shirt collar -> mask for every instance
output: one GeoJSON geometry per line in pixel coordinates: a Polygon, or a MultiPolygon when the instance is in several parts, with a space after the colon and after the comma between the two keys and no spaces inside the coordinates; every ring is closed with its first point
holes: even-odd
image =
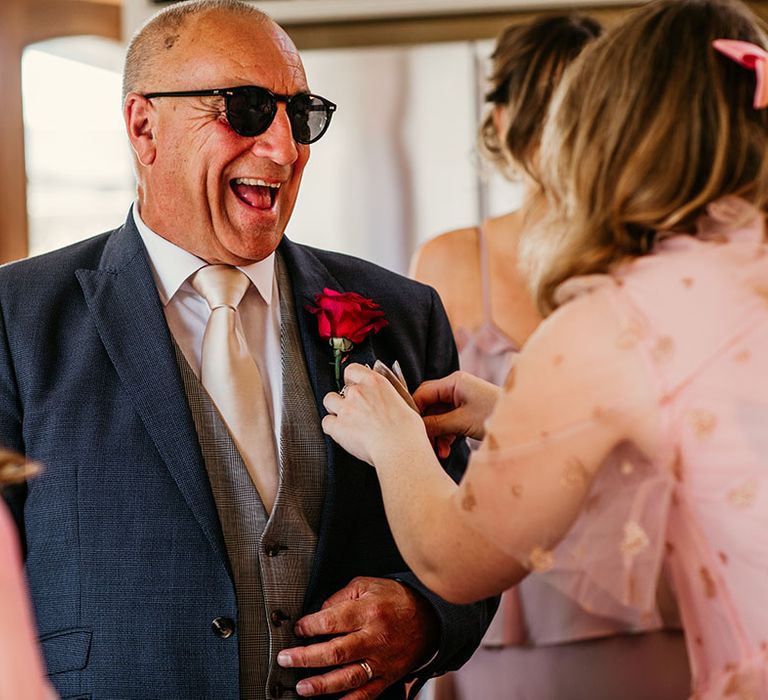
{"type": "MultiPolygon", "coordinates": [[[[141,218],[137,201],[132,208],[134,221],[147,251],[158,291],[163,305],[167,305],[176,293],[189,278],[207,263],[203,260],[159,235],[147,226],[141,218]]],[[[238,267],[250,280],[267,304],[271,305],[274,279],[275,253],[273,252],[261,261],[238,267]]]]}

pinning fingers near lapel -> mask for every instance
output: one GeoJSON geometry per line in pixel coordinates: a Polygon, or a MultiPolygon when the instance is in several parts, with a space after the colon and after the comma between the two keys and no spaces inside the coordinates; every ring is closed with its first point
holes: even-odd
{"type": "Polygon", "coordinates": [[[419,440],[420,434],[425,435],[421,418],[403,399],[388,379],[379,373],[357,364],[351,364],[345,371],[346,384],[342,393],[331,392],[324,397],[324,406],[329,413],[322,421],[323,430],[344,449],[357,458],[374,466],[378,464],[377,455],[385,456],[393,444],[398,440],[414,443],[419,440]]]}

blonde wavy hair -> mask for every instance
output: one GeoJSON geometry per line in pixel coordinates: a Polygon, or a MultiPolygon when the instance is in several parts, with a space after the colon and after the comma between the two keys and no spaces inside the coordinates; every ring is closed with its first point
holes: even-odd
{"type": "Polygon", "coordinates": [[[0,491],[4,486],[21,483],[38,472],[40,467],[37,464],[27,461],[22,455],[8,450],[0,449],[0,491]]]}
{"type": "Polygon", "coordinates": [[[767,47],[764,24],[745,6],[735,0],[657,0],[629,14],[624,21],[587,47],[567,71],[555,95],[542,137],[541,155],[543,183],[552,204],[550,221],[529,233],[521,245],[534,299],[545,316],[556,307],[555,289],[571,276],[607,272],[620,262],[649,253],[657,231],[667,230],[695,235],[695,221],[709,203],[725,195],[739,195],[762,209],[768,200],[768,111],[752,108],[756,75],[715,51],[711,43],[718,38],[736,39],[767,47]]]}

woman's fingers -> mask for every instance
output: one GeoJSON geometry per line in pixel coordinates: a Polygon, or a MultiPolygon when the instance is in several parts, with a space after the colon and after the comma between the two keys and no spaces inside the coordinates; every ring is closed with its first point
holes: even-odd
{"type": "Polygon", "coordinates": [[[428,412],[437,408],[450,408],[455,406],[454,398],[456,383],[459,379],[461,372],[455,372],[448,376],[440,379],[426,381],[419,386],[413,395],[414,400],[422,413],[428,412]]]}
{"type": "Polygon", "coordinates": [[[345,398],[336,392],[331,392],[326,394],[323,400],[323,405],[329,413],[337,414],[341,406],[341,403],[345,398]]]}
{"type": "Polygon", "coordinates": [[[423,417],[424,424],[428,435],[431,440],[439,439],[444,442],[448,439],[451,443],[455,437],[459,435],[466,435],[467,431],[465,412],[460,408],[444,413],[428,415],[423,417]]]}
{"type": "Polygon", "coordinates": [[[450,454],[452,445],[455,440],[456,436],[443,436],[436,438],[435,443],[437,454],[440,459],[447,459],[450,454]]]}
{"type": "Polygon", "coordinates": [[[374,371],[367,367],[358,363],[352,363],[344,367],[344,383],[348,385],[363,383],[371,375],[375,375],[374,371]]]}

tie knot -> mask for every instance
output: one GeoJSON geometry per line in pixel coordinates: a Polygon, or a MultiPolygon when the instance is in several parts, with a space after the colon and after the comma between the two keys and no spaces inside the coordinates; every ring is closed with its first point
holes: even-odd
{"type": "Polygon", "coordinates": [[[243,297],[250,283],[249,278],[237,268],[227,265],[207,265],[196,272],[190,280],[193,287],[207,302],[210,308],[214,309],[221,306],[227,306],[236,309],[243,297]]]}

